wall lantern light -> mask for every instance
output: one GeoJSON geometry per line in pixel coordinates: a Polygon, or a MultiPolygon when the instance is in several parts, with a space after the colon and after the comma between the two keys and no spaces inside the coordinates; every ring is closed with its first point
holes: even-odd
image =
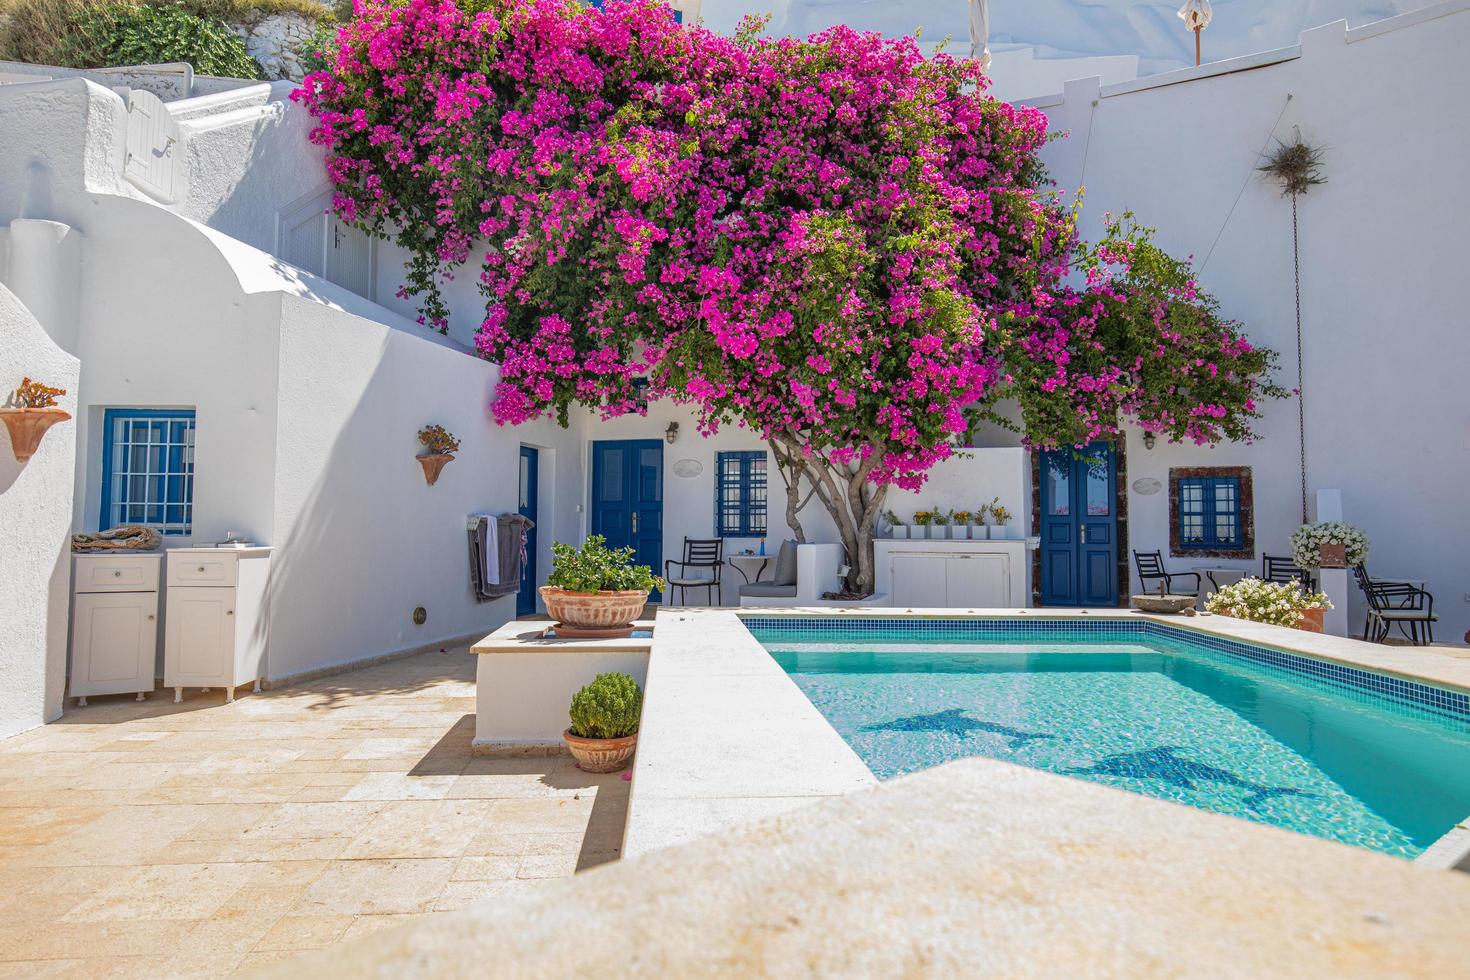
{"type": "Polygon", "coordinates": [[[1156,441],[1156,436],[1154,432],[1146,430],[1143,435],[1143,442],[1146,449],[1151,450],[1155,447],[1156,441]]]}
{"type": "Polygon", "coordinates": [[[665,431],[665,439],[668,444],[672,445],[677,441],[679,430],[679,424],[677,421],[669,422],[669,424],[665,431]]]}

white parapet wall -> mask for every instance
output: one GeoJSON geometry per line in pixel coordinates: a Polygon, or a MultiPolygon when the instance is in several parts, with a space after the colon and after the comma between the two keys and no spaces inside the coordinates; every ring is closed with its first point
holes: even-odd
{"type": "Polygon", "coordinates": [[[473,746],[475,753],[488,755],[560,752],[563,732],[569,724],[569,705],[574,694],[601,673],[628,673],[641,687],[646,685],[653,622],[636,622],[634,637],[610,639],[558,639],[543,635],[552,624],[546,621],[512,621],[472,646],[476,659],[476,722],[473,746]]]}

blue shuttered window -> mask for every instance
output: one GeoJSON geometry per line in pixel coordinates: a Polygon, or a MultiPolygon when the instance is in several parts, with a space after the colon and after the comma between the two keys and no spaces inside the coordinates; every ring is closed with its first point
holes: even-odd
{"type": "Polygon", "coordinates": [[[191,410],[133,409],[109,409],[105,411],[102,470],[101,531],[122,525],[148,525],[167,535],[191,534],[194,468],[195,413],[191,410]]]}
{"type": "Polygon", "coordinates": [[[715,491],[715,533],[720,536],[745,537],[764,537],[766,532],[767,488],[767,453],[763,451],[731,451],[717,453],[715,491]]]}
{"type": "Polygon", "coordinates": [[[1244,548],[1244,533],[1241,509],[1241,480],[1236,477],[1189,477],[1178,480],[1178,540],[1180,549],[1220,550],[1244,548]]]}

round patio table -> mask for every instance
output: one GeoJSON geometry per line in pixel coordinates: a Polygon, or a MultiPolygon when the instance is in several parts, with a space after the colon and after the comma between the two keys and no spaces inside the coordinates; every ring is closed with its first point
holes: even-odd
{"type": "Polygon", "coordinates": [[[1248,570],[1237,568],[1214,565],[1200,565],[1194,567],[1190,570],[1209,580],[1216,592],[1225,585],[1233,584],[1249,574],[1248,570]]]}
{"type": "Polygon", "coordinates": [[[747,584],[751,584],[759,580],[772,556],[752,553],[739,553],[726,556],[726,561],[740,573],[747,584]]]}

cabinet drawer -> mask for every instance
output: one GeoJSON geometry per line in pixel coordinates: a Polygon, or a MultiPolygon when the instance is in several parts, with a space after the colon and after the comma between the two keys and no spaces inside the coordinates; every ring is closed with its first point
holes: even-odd
{"type": "Polygon", "coordinates": [[[237,556],[226,554],[215,555],[209,554],[188,553],[184,554],[171,554],[168,559],[167,581],[169,585],[200,586],[234,586],[237,581],[237,556]]]}
{"type": "Polygon", "coordinates": [[[141,555],[80,555],[75,557],[74,574],[74,591],[78,593],[123,592],[149,592],[158,590],[160,555],[141,555]]]}

